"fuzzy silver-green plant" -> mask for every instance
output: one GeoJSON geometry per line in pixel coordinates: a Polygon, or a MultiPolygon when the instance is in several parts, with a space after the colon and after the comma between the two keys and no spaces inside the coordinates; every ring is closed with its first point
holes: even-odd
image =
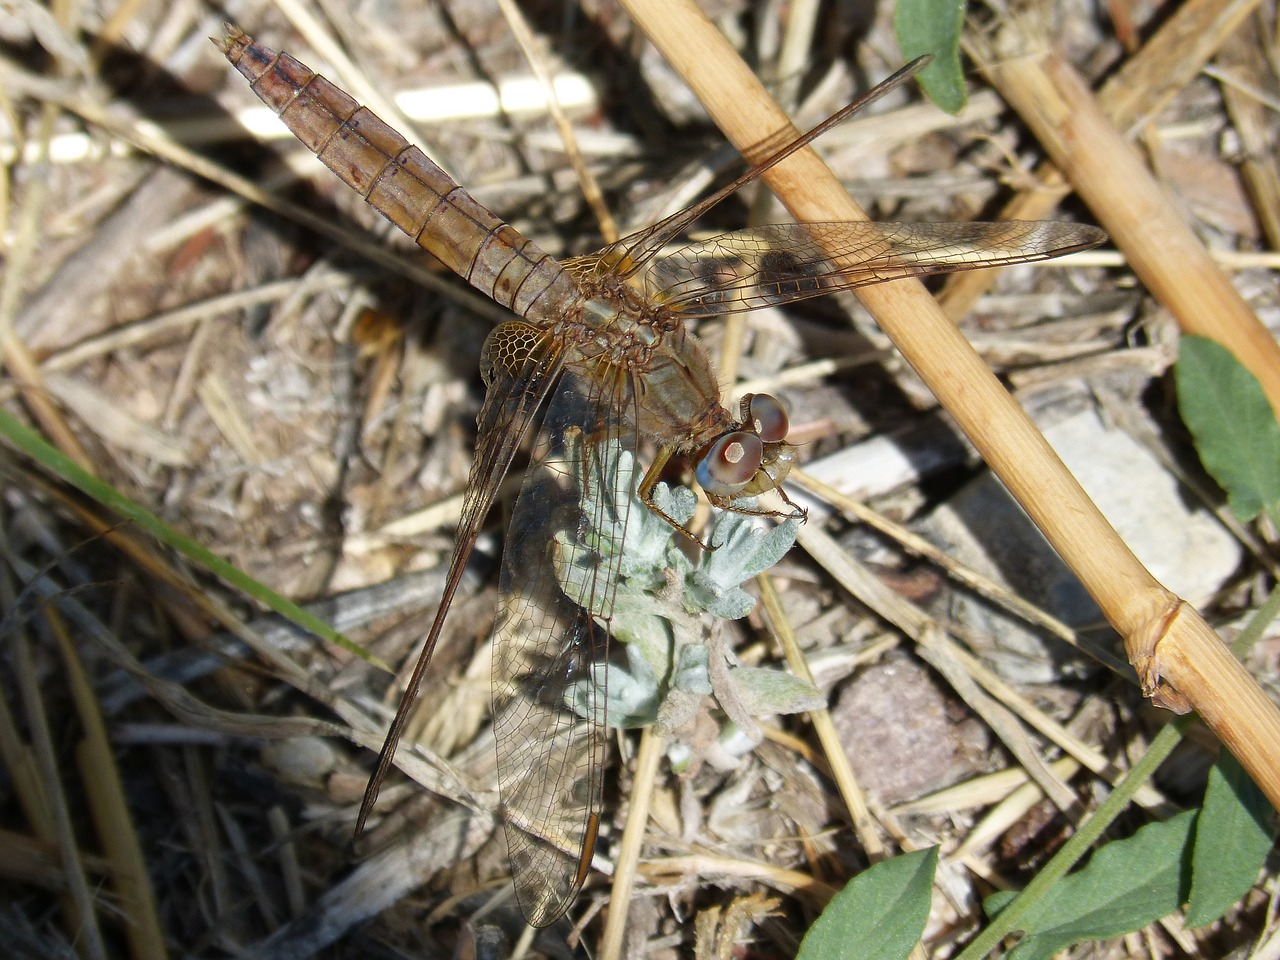
{"type": "MultiPolygon", "coordinates": [[[[606,704],[606,723],[618,727],[657,725],[666,732],[685,726],[705,696],[713,695],[731,722],[724,727],[754,731],[750,717],[799,712],[824,706],[825,700],[815,688],[781,669],[738,665],[718,641],[718,620],[746,617],[756,603],[741,584],[775,564],[794,543],[798,521],[789,517],[777,524],[750,513],[721,512],[706,535],[711,551],[695,551],[697,559],[690,559],[673,527],[640,501],[635,493],[636,464],[630,451],[601,451],[592,466],[593,481],[582,486],[610,499],[600,504],[591,493],[584,495],[583,515],[600,520],[583,534],[592,551],[555,550],[557,579],[566,596],[580,605],[609,592],[598,583],[614,566],[619,519],[626,519],[626,544],[620,559],[609,631],[625,648],[627,667],[611,662],[606,685],[597,663],[594,680],[578,682],[566,695],[573,710],[586,717],[591,682],[606,704]],[[614,471],[603,470],[602,462],[617,465],[614,471]],[[601,483],[610,472],[613,484],[601,483]]],[[[686,524],[693,516],[697,499],[690,489],[660,485],[653,491],[656,505],[678,523],[686,524]]],[[[556,538],[567,543],[568,533],[559,533],[556,538]]],[[[752,510],[752,500],[737,505],[752,510]]]]}

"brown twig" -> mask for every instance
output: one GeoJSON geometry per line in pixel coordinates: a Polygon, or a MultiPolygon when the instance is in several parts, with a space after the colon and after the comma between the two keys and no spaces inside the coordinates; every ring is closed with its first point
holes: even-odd
{"type": "MultiPolygon", "coordinates": [[[[821,742],[834,779],[848,810],[853,828],[869,860],[875,862],[885,859],[887,854],[876,828],[863,790],[857,779],[829,711],[825,709],[810,713],[809,717],[821,742]]],[[[812,684],[814,680],[771,577],[766,573],[760,575],[757,580],[766,613],[793,673],[812,684]]]]}
{"type": "Polygon", "coordinates": [[[163,960],[167,952],[157,910],[155,894],[148,875],[146,861],[128,804],[115,755],[95,693],[65,624],[55,608],[49,607],[45,613],[57,642],[67,681],[85,734],[76,749],[77,764],[86,785],[86,797],[104,851],[112,864],[111,881],[126,921],[121,927],[133,957],[142,960],[163,960]]]}

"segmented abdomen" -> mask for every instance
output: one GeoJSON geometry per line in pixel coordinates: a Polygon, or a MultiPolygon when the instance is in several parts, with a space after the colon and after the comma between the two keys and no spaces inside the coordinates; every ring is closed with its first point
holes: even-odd
{"type": "Polygon", "coordinates": [[[478,202],[421,151],[348,94],[289,55],[273,50],[230,28],[223,48],[228,58],[250,82],[255,92],[326,166],[426,250],[496,302],[537,323],[550,323],[580,296],[577,286],[558,262],[478,202]]]}

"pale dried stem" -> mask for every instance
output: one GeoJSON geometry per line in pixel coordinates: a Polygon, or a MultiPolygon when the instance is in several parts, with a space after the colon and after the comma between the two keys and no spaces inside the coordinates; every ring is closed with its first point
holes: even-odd
{"type": "Polygon", "coordinates": [[[800,84],[804,71],[809,67],[813,41],[821,11],[817,0],[800,0],[789,4],[786,26],[778,56],[778,78],[779,100],[787,110],[794,110],[798,104],[800,84]]]}
{"type": "Polygon", "coordinates": [[[734,394],[739,392],[737,385],[738,370],[746,347],[746,334],[748,313],[737,312],[724,316],[723,321],[723,335],[718,366],[718,380],[721,390],[721,402],[730,409],[734,409],[731,400],[734,394]]]}
{"type": "MultiPolygon", "coordinates": [[[[958,644],[948,639],[944,639],[948,652],[979,684],[1028,725],[1095,774],[1115,786],[1125,777],[1126,771],[1116,767],[1108,757],[1054,720],[958,644]]],[[[1136,792],[1135,799],[1138,804],[1154,811],[1170,809],[1169,801],[1153,787],[1143,786],[1136,792]]]]}
{"type": "Polygon", "coordinates": [[[496,323],[506,320],[507,314],[491,300],[476,292],[464,289],[408,258],[399,256],[363,234],[359,234],[297,204],[288,201],[171,140],[143,124],[118,118],[106,110],[84,101],[60,101],[61,106],[111,134],[127,141],[142,151],[206,179],[249,201],[306,227],[367,259],[407,278],[429,290],[451,298],[496,323]]]}
{"type": "Polygon", "coordinates": [[[40,688],[29,640],[23,631],[16,630],[10,640],[15,681],[25,709],[35,763],[53,831],[51,839],[55,842],[67,893],[64,902],[69,908],[67,918],[82,956],[92,960],[105,960],[107,954],[94,907],[93,895],[87,878],[83,873],[70,811],[57,764],[52,733],[48,721],[48,714],[40,688]]]}
{"type": "Polygon", "coordinates": [[[560,105],[552,78],[545,66],[528,23],[513,0],[498,0],[498,4],[515,38],[532,70],[544,87],[548,110],[555,124],[584,197],[597,221],[602,236],[607,244],[618,240],[618,227],[605,202],[598,183],[591,172],[579,147],[572,126],[560,105]]]}
{"type": "Polygon", "coordinates": [[[1074,646],[1079,646],[1079,639],[1075,630],[1006,587],[959,562],[929,541],[879,512],[799,470],[793,470],[789,477],[841,511],[847,518],[866,525],[892,539],[909,552],[934,564],[967,588],[1001,606],[1030,624],[1038,627],[1074,646]]]}
{"type": "MultiPolygon", "coordinates": [[[[1030,421],[920,284],[906,281],[863,288],[858,296],[1078,577],[1123,639],[1146,692],[1176,703],[1180,695],[1203,712],[1207,721],[1233,750],[1274,804],[1280,805],[1280,750],[1260,744],[1280,744],[1280,715],[1199,615],[1157,582],[1128,549],[1030,421]],[[1225,705],[1212,693],[1216,685],[1252,691],[1247,701],[1237,694],[1225,705]],[[1222,673],[1206,673],[1209,664],[1222,673]]],[[[792,128],[758,81],[716,29],[688,0],[623,0],[626,9],[696,93],[726,135],[748,158],[759,159],[761,141],[792,128]]],[[[863,213],[812,151],[803,151],[766,174],[767,181],[799,221],[866,220],[863,213]]]]}
{"type": "MultiPolygon", "coordinates": [[[[981,774],[915,799],[896,804],[888,809],[888,813],[899,818],[922,815],[948,815],[1001,803],[1031,781],[1024,769],[1009,766],[988,774],[981,774]]],[[[1074,757],[1062,757],[1049,764],[1058,779],[1068,782],[1079,772],[1081,765],[1074,757]]],[[[1038,799],[1043,797],[1042,791],[1032,783],[1038,799]]],[[[972,834],[968,833],[961,847],[967,845],[972,834]]]]}
{"type": "Polygon", "coordinates": [[[747,882],[758,882],[795,895],[816,908],[823,908],[838,891],[835,887],[808,874],[764,862],[732,859],[708,854],[692,855],[652,859],[641,865],[639,873],[654,883],[664,882],[673,876],[680,877],[697,876],[709,881],[713,878],[737,879],[747,882]]]}
{"type": "MultiPolygon", "coordinates": [[[[815,524],[799,529],[797,541],[832,578],[864,605],[916,642],[919,654],[946,678],[958,695],[983,719],[1009,752],[1057,805],[1067,811],[1073,804],[1073,794],[1053,776],[1023,727],[1013,722],[1009,710],[978,690],[968,664],[959,657],[954,646],[942,636],[937,624],[925,613],[842,549],[830,534],[815,524]]],[[[992,689],[998,698],[1001,691],[992,689]]]]}
{"type": "MultiPolygon", "coordinates": [[[[821,744],[829,767],[849,813],[853,828],[868,859],[874,862],[885,859],[886,854],[865,796],[850,763],[848,754],[828,710],[811,711],[809,717],[821,744]]],[[[765,573],[756,578],[766,613],[793,673],[813,685],[814,679],[797,641],[784,607],[769,575],[765,573]]]]}
{"type": "MultiPolygon", "coordinates": [[[[271,282],[248,290],[239,290],[198,301],[109,330],[100,335],[86,339],[46,357],[38,368],[45,373],[68,371],[98,358],[133,347],[149,345],[156,340],[179,333],[185,334],[187,329],[213,317],[283,300],[294,295],[299,285],[299,280],[291,279],[271,282]]],[[[351,284],[351,277],[330,272],[302,282],[308,294],[315,294],[351,284]]],[[[0,397],[7,396],[7,386],[0,386],[0,397]]]]}
{"type": "MultiPolygon", "coordinates": [[[[949,858],[963,863],[970,869],[981,860],[980,854],[996,842],[1011,828],[1021,821],[1026,815],[1045,796],[1042,790],[1036,783],[1027,781],[1007,794],[993,807],[984,813],[981,819],[968,833],[962,843],[949,854],[949,858]]],[[[1070,757],[1063,757],[1049,764],[1053,773],[1064,782],[1069,782],[1080,769],[1079,762],[1070,757]]]]}
{"type": "Polygon", "coordinates": [[[664,752],[665,738],[651,727],[645,727],[642,732],[635,767],[633,786],[630,797],[630,806],[617,854],[608,912],[599,952],[600,960],[618,960],[622,955],[623,941],[634,882],[636,877],[659,765],[664,752]]]}
{"type": "MultiPolygon", "coordinates": [[[[1142,118],[1154,116],[1174,95],[1190,82],[1259,2],[1254,0],[1189,0],[1181,5],[1155,35],[1104,85],[1097,96],[1102,109],[1114,125],[1124,132],[1134,127],[1142,118]]],[[[1072,190],[1051,162],[1042,162],[1035,173],[1036,186],[1015,196],[1000,214],[1000,219],[1038,219],[1048,216],[1072,190]]],[[[992,282],[995,271],[969,271],[950,276],[939,299],[946,311],[956,321],[965,316],[992,282]]]]}
{"type": "MultiPolygon", "coordinates": [[[[59,449],[87,471],[95,471],[91,459],[49,396],[41,374],[25,342],[14,329],[13,320],[22,292],[23,278],[29,275],[29,266],[36,253],[41,220],[48,199],[47,178],[36,176],[24,200],[18,223],[18,234],[9,255],[7,267],[0,288],[0,351],[11,378],[21,392],[28,408],[45,433],[59,449]]],[[[41,114],[36,169],[47,162],[49,141],[59,112],[53,104],[45,104],[41,114]]]]}
{"type": "Polygon", "coordinates": [[[1271,248],[1280,247],[1280,167],[1268,127],[1267,107],[1277,111],[1280,107],[1273,98],[1268,98],[1257,81],[1265,74],[1265,62],[1256,37],[1247,37],[1240,33],[1233,43],[1227,46],[1223,59],[1230,64],[1229,71],[1215,70],[1212,74],[1221,81],[1224,103],[1231,121],[1240,138],[1242,157],[1240,172],[1253,203],[1253,211],[1271,248]]]}
{"type": "Polygon", "coordinates": [[[1103,111],[1117,128],[1125,132],[1141,126],[1161,112],[1175,96],[1194,80],[1228,38],[1234,34],[1259,4],[1260,0],[1187,0],[1173,12],[1166,23],[1099,90],[1098,99],[1103,111]]]}
{"type": "Polygon", "coordinates": [[[1249,308],[1160,187],[1137,152],[1106,117],[1085,81],[1058,55],[1048,52],[991,60],[979,66],[1025,122],[1057,166],[1109,232],[1135,272],[1156,299],[1172,313],[1183,332],[1211,338],[1230,350],[1258,379],[1275,410],[1280,411],[1280,346],[1249,308]]]}
{"type": "Polygon", "coordinates": [[[115,10],[111,11],[106,21],[95,33],[91,47],[93,58],[98,64],[115,48],[123,46],[128,42],[124,40],[126,29],[147,6],[146,0],[125,0],[115,10]]]}
{"type": "Polygon", "coordinates": [[[95,693],[63,621],[54,607],[48,607],[46,616],[57,641],[65,671],[64,675],[83,729],[83,738],[76,746],[77,765],[86,786],[85,795],[102,847],[112,866],[110,877],[122,914],[129,919],[122,928],[132,956],[141,960],[162,960],[168,955],[144,856],[129,808],[115,755],[95,693]]]}

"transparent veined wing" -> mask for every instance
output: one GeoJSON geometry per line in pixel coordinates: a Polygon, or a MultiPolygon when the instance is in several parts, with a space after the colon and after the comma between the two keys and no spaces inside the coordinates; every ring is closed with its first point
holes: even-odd
{"type": "Polygon", "coordinates": [[[602,803],[609,630],[635,482],[633,417],[625,417],[632,395],[621,373],[606,385],[568,369],[548,406],[522,490],[515,505],[506,540],[499,587],[499,610],[494,632],[493,704],[500,792],[517,899],[528,921],[536,926],[548,925],[566,911],[588,874],[602,803]]]}
{"type": "Polygon", "coordinates": [[[465,568],[481,528],[515,454],[548,393],[558,381],[565,349],[543,330],[523,321],[513,320],[495,327],[486,340],[482,358],[482,375],[487,391],[478,419],[476,449],[441,602],[383,744],[375,770],[369,781],[357,819],[356,837],[362,833],[392,762],[465,568]]]}
{"type": "Polygon", "coordinates": [[[1106,235],[1095,227],[1054,221],[920,223],[838,222],[771,224],[702,239],[655,258],[644,278],[649,297],[689,318],[770,306],[885,281],[1042,260],[1098,245],[1106,235]]]}

